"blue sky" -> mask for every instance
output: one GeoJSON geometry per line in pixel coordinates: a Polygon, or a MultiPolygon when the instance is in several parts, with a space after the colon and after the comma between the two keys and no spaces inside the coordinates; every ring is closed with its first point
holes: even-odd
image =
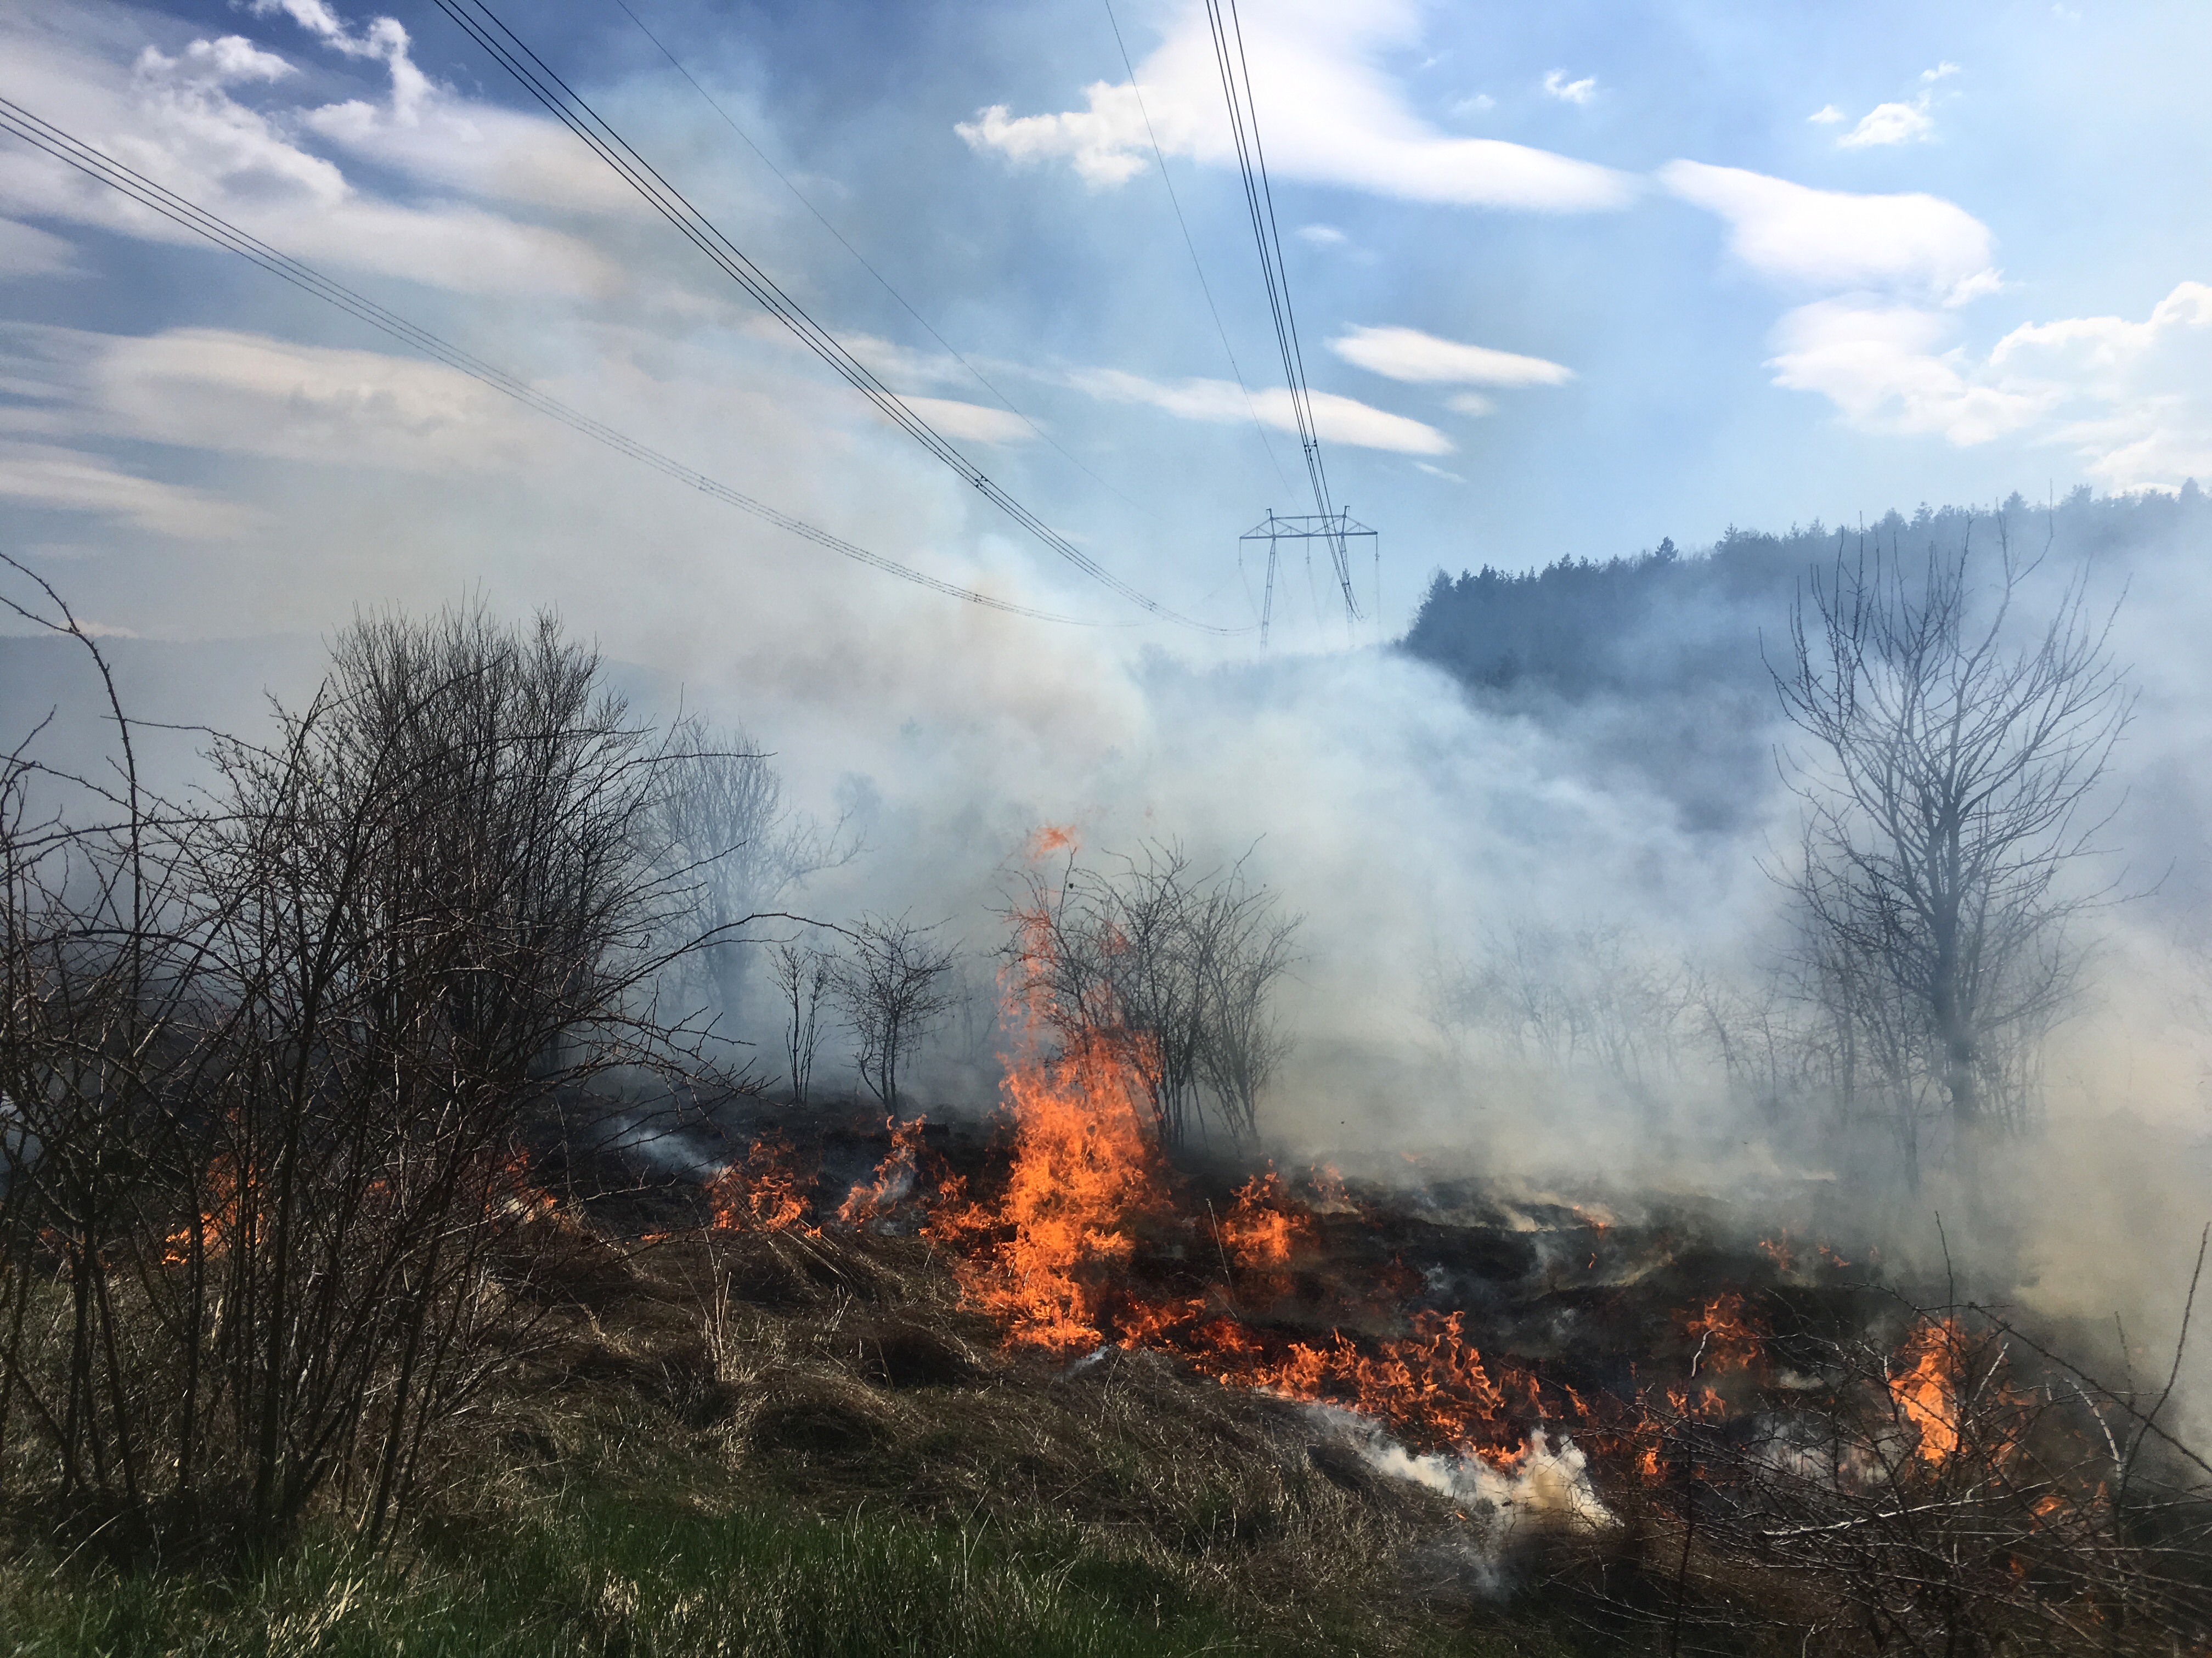
{"type": "MultiPolygon", "coordinates": [[[[2056,488],[2167,489],[2212,471],[2212,121],[2203,96],[2212,14],[2195,6],[1361,5],[1247,0],[1242,23],[1334,492],[1382,533],[1384,619],[1400,623],[1429,570],[1707,542],[1729,523],[1767,526],[2056,488]]],[[[1235,537],[1265,512],[1307,507],[1200,4],[1118,1],[1143,112],[1103,3],[750,6],[633,0],[641,15],[827,219],[1020,413],[1011,413],[836,241],[617,8],[513,1],[508,19],[706,211],[982,466],[1100,561],[1170,606],[1229,627],[1249,625],[1256,573],[1237,568],[1235,537]],[[1224,349],[1145,133],[1150,115],[1229,340],[1224,349]]],[[[357,603],[479,592],[590,616],[621,649],[686,653],[734,627],[799,638],[769,671],[813,672],[855,643],[925,682],[939,670],[899,641],[908,629],[948,630],[982,701],[1004,694],[945,602],[853,568],[620,460],[115,202],[10,140],[0,141],[0,507],[12,543],[61,571],[103,625],[175,635],[327,627],[357,603]]],[[[939,576],[1037,606],[1121,622],[1132,615],[889,430],[550,123],[431,4],[257,0],[249,4],[0,7],[0,93],[590,414],[771,503],[939,576]]],[[[1292,632],[1332,637],[1298,571],[1292,632]]],[[[1222,650],[1151,626],[1115,639],[1222,650]]]]}

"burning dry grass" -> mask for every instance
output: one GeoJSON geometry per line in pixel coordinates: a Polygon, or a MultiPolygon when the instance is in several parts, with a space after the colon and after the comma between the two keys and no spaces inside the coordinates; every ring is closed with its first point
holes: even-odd
{"type": "Polygon", "coordinates": [[[0,1613],[13,1653],[533,1652],[1040,1654],[1429,1652],[1440,1632],[1407,1564],[1449,1520],[1448,1497],[1376,1473],[1338,1430],[1280,1400],[1218,1387],[1160,1355],[1116,1352],[1071,1370],[1031,1351],[1005,1351],[995,1321],[967,1305],[942,1249],[926,1238],[835,1228],[700,1227],[629,1245],[564,1220],[565,1253],[536,1275],[545,1337],[438,1448],[436,1493],[411,1538],[393,1557],[363,1563],[319,1540],[238,1583],[175,1574],[119,1579],[80,1563],[58,1572],[19,1535],[15,1566],[0,1569],[0,1613]]]}
{"type": "Polygon", "coordinates": [[[398,1562],[356,1566],[316,1548],[240,1590],[0,1573],[0,1611],[57,1651],[368,1650],[954,1652],[1272,1651],[2063,1652],[2166,1652],[2203,1625],[2203,1520],[2136,1404],[2059,1373],[1984,1315],[1918,1314],[1812,1248],[1720,1249],[1687,1225],[1524,1204],[1509,1212],[1472,1190],[1383,1193],[1328,1175],[1177,1174],[1155,1156],[1111,1080],[1048,1071],[995,1142],[902,1126],[863,1151],[848,1124],[763,1139],[702,1189],[688,1218],[668,1199],[593,1223],[548,1200],[520,1221],[507,1294],[533,1302],[538,1339],[428,1454],[437,1494],[398,1562]],[[56,1582],[102,1612],[72,1636],[56,1582]]]}

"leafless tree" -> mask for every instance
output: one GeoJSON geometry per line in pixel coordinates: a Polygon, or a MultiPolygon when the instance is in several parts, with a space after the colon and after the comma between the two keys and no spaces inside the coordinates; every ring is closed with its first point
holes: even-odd
{"type": "Polygon", "coordinates": [[[2095,897],[2069,878],[2107,819],[2093,804],[2133,703],[2108,653],[2112,613],[2090,610],[2082,574],[2065,582],[2045,623],[2024,626],[2020,604],[2042,560],[2015,557],[2000,517],[1997,554],[1986,583],[1967,544],[1910,563],[1893,548],[1839,545],[1833,568],[1815,579],[1793,620],[1790,659],[1775,676],[1784,711],[1811,750],[1784,756],[1788,776],[1805,810],[1801,854],[1786,874],[1806,927],[1808,974],[1838,1016],[1851,1087],[1869,1071],[1879,1075],[1901,1133],[1916,1149],[1924,1097],[1937,1101],[1960,1136],[1990,1123],[2014,1127],[2033,1109],[2033,1052],[2077,987],[2083,956],[2068,926],[2095,897]]]}
{"type": "Polygon", "coordinates": [[[1565,1072],[1592,1066],[1625,1089],[1647,1097],[1657,1084],[1677,1071],[1691,1008],[1690,981],[1681,969],[1652,954],[1631,931],[1616,925],[1595,924],[1570,928],[1516,922],[1486,937],[1482,955],[1437,988],[1443,1017],[1488,1029],[1510,1047],[1516,1057],[1565,1072]]]}
{"type": "Polygon", "coordinates": [[[770,755],[742,727],[716,728],[693,716],[678,720],[667,736],[665,762],[659,767],[653,822],[668,874],[692,890],[705,942],[682,963],[692,982],[682,987],[695,999],[703,991],[720,1017],[720,1032],[726,1037],[743,1013],[745,970],[753,943],[744,935],[743,922],[774,907],[780,897],[807,877],[848,860],[858,849],[838,826],[823,826],[791,808],[770,755]]]}
{"type": "Polygon", "coordinates": [[[1142,1078],[1160,1134],[1171,1145],[1204,1131],[1207,1100],[1233,1136],[1256,1133],[1258,1099],[1288,1048],[1272,1008],[1272,993],[1293,963],[1297,918],[1282,915],[1273,891],[1248,879],[1242,863],[1202,872],[1178,844],[1160,841],[1109,875],[1070,860],[1055,881],[1042,871],[1030,871],[1010,914],[1016,928],[1008,955],[1041,1015],[1068,1038],[1114,1042],[1142,1078]]]}
{"type": "Polygon", "coordinates": [[[1737,1097],[1771,1124],[1807,1092],[1808,1074],[1818,1054],[1817,1037],[1806,1029],[1803,1004],[1780,970],[1747,981],[1692,967],[1686,969],[1682,983],[1685,1005],[1693,1031],[1718,1061],[1737,1097]]]}
{"type": "Polygon", "coordinates": [[[900,1114],[900,1073],[916,1046],[953,1005],[951,975],[957,951],[935,941],[933,928],[919,926],[904,918],[867,916],[853,929],[848,950],[840,954],[832,969],[834,989],[856,1042],[856,1060],[862,1080],[893,1119],[900,1114]]]}
{"type": "Polygon", "coordinates": [[[835,957],[818,949],[788,939],[775,945],[771,957],[771,970],[783,1000],[785,1013],[784,1042],[790,1084],[795,1101],[803,1106],[808,1102],[812,1069],[820,1047],[822,1009],[831,991],[835,957]]]}

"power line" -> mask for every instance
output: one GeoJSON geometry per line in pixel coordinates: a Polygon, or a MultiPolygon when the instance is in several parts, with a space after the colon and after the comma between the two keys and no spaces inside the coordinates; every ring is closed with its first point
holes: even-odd
{"type": "Polygon", "coordinates": [[[1147,130],[1148,138],[1198,280],[1234,377],[1243,396],[1256,433],[1279,478],[1288,487],[1289,480],[1283,473],[1228,337],[1152,125],[1133,66],[1110,0],[1103,0],[1110,25],[1130,79],[1130,85],[1147,130]]]}
{"type": "Polygon", "coordinates": [[[957,348],[870,262],[789,177],[624,0],[614,2],[701,98],[838,243],[926,332],[1005,408],[1085,476],[1132,507],[1143,507],[1089,468],[1019,407],[957,348]]]}
{"type": "Polygon", "coordinates": [[[0,98],[0,131],[5,131],[170,221],[495,391],[679,482],[830,550],[916,585],[980,606],[1036,620],[1076,625],[1097,625],[1079,618],[1054,615],[950,583],[869,550],[736,490],[569,407],[271,246],[4,98],[0,98]]]}
{"type": "Polygon", "coordinates": [[[1119,577],[1021,503],[965,456],[847,349],[653,167],[482,0],[434,0],[441,9],[690,242],[892,422],[1044,544],[1091,578],[1148,613],[1167,621],[1219,635],[1237,632],[1182,616],[1119,577]]]}
{"type": "MultiPolygon", "coordinates": [[[[1287,278],[1235,0],[1205,0],[1217,63],[1228,106],[1231,126],[1271,312],[1317,513],[1325,520],[1334,517],[1307,379],[1297,334],[1287,278]]],[[[1346,609],[1347,623],[1361,616],[1343,536],[1327,537],[1346,609]]]]}

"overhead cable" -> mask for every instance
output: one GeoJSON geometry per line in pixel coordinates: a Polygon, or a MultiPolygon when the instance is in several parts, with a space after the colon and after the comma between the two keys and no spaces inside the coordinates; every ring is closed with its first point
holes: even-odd
{"type": "Polygon", "coordinates": [[[1203,623],[1174,610],[1118,576],[1031,511],[977,466],[830,333],[635,150],[610,124],[567,84],[483,0],[434,0],[446,14],[715,265],[734,281],[882,414],[1039,541],[1091,579],[1153,616],[1218,635],[1240,631],[1203,623]]]}
{"type": "Polygon", "coordinates": [[[1228,337],[1161,149],[1133,66],[1110,0],[1103,0],[1116,45],[1130,77],[1130,86],[1146,127],[1148,138],[1203,295],[1234,378],[1244,398],[1255,430],[1279,478],[1288,487],[1289,480],[1283,473],[1228,337]]]}
{"type": "Polygon", "coordinates": [[[923,330],[1003,407],[1084,475],[1132,507],[1142,507],[1088,467],[1017,404],[927,319],[852,242],[775,161],[624,0],[614,2],[676,71],[827,232],[923,330]]]}
{"type": "MultiPolygon", "coordinates": [[[[1205,0],[1218,65],[1226,99],[1232,136],[1297,427],[1318,513],[1326,520],[1334,518],[1290,293],[1235,0],[1205,0]]],[[[1342,536],[1328,537],[1349,623],[1361,616],[1342,536]]]]}
{"type": "Polygon", "coordinates": [[[1040,621],[1073,625],[1097,625],[1084,619],[1054,614],[955,585],[872,551],[727,486],[572,408],[287,255],[12,102],[0,97],[0,131],[5,131],[175,223],[495,391],[686,485],[833,552],[907,581],[981,607],[1040,621]]]}

